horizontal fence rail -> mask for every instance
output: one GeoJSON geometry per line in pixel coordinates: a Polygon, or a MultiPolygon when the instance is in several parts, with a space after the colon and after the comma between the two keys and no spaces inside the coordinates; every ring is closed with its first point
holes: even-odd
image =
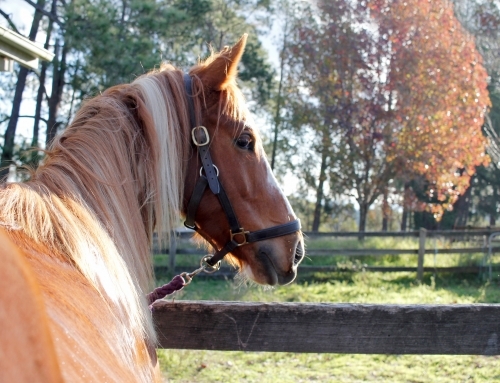
{"type": "Polygon", "coordinates": [[[153,317],[158,334],[160,347],[176,349],[228,350],[319,353],[396,354],[500,355],[500,305],[483,304],[471,305],[396,305],[273,303],[223,302],[195,301],[157,301],[153,307],[153,317]]]}
{"type": "MultiPolygon", "coordinates": [[[[307,249],[307,256],[330,256],[334,255],[359,256],[374,256],[397,255],[416,255],[419,253],[419,249],[373,249],[368,248],[364,249],[307,249]]],[[[425,249],[425,254],[466,254],[481,253],[487,251],[488,249],[484,247],[472,247],[468,248],[457,248],[435,249],[425,249]]],[[[208,252],[202,249],[190,248],[179,248],[175,250],[177,254],[196,255],[204,255],[208,252]]],[[[165,249],[154,252],[158,254],[170,254],[169,249],[165,249]]],[[[500,246],[495,246],[491,248],[494,253],[500,251],[500,246]]]]}
{"type": "MultiPolygon", "coordinates": [[[[396,232],[380,231],[358,232],[304,232],[305,237],[350,237],[355,238],[360,237],[419,237],[420,234],[420,230],[416,230],[412,231],[396,232]]],[[[427,237],[472,237],[487,236],[493,233],[500,231],[499,227],[494,229],[482,229],[460,230],[427,230],[427,237]]]]}
{"type": "MultiPolygon", "coordinates": [[[[340,255],[363,256],[374,256],[397,255],[412,254],[416,255],[419,254],[419,249],[307,249],[307,256],[323,256],[340,255]]],[[[486,247],[470,247],[468,248],[456,248],[434,249],[424,249],[424,254],[467,254],[482,253],[488,250],[486,247]]],[[[496,252],[500,251],[500,246],[494,246],[491,251],[496,252]]]]}
{"type": "MultiPolygon", "coordinates": [[[[389,255],[418,255],[416,266],[398,266],[390,267],[380,266],[358,265],[344,266],[346,265],[300,266],[300,270],[304,272],[309,271],[316,272],[321,271],[328,272],[332,271],[345,272],[367,271],[390,272],[405,271],[416,272],[418,281],[423,281],[423,272],[472,273],[478,273],[487,274],[490,280],[492,279],[493,271],[497,271],[499,266],[492,263],[492,254],[500,251],[500,246],[493,246],[496,237],[500,235],[499,228],[485,228],[481,229],[455,230],[438,230],[430,231],[423,229],[417,231],[399,232],[366,232],[362,233],[356,232],[305,232],[305,238],[332,237],[351,237],[355,238],[364,237],[419,237],[418,249],[373,249],[367,248],[347,249],[307,249],[306,253],[307,257],[356,256],[368,256],[373,257],[389,255]],[[483,253],[483,259],[480,265],[473,265],[450,267],[424,267],[424,261],[425,255],[466,254],[476,254],[483,253]],[[438,237],[448,238],[453,240],[466,241],[472,238],[483,237],[484,247],[436,248],[426,248],[426,239],[438,237]]],[[[176,254],[201,256],[207,254],[205,250],[192,247],[188,241],[193,235],[193,231],[183,231],[172,234],[169,249],[161,249],[155,245],[153,252],[157,254],[169,254],[168,266],[164,265],[155,267],[155,271],[159,273],[171,273],[184,270],[179,270],[176,266],[176,254]]],[[[215,277],[234,275],[234,271],[227,269],[213,275],[215,277]]],[[[192,265],[186,269],[198,267],[196,265],[192,265]]]]}
{"type": "MultiPolygon", "coordinates": [[[[418,272],[419,270],[418,266],[374,266],[360,265],[358,266],[354,265],[349,267],[339,266],[317,266],[301,265],[299,268],[299,273],[302,272],[358,272],[362,271],[369,272],[418,272]]],[[[438,273],[476,273],[489,271],[489,266],[466,266],[434,267],[423,267],[421,272],[438,273]]],[[[500,266],[492,266],[491,270],[494,272],[500,271],[500,266]]]]}

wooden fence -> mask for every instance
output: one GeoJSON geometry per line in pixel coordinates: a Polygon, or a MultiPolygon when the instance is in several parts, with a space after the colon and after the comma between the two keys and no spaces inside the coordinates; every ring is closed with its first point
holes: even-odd
{"type": "MultiPolygon", "coordinates": [[[[315,272],[322,271],[326,272],[337,271],[368,271],[391,272],[399,271],[416,272],[418,281],[422,281],[424,272],[479,273],[486,273],[491,280],[493,271],[500,270],[499,265],[493,265],[491,261],[491,254],[500,251],[500,246],[493,246],[493,239],[500,234],[499,229],[487,229],[461,230],[446,231],[442,230],[430,231],[423,229],[417,231],[397,232],[364,232],[363,237],[419,237],[419,245],[417,249],[371,249],[367,248],[361,249],[307,249],[307,257],[334,256],[338,255],[347,256],[361,256],[365,255],[374,256],[414,254],[418,255],[417,264],[413,266],[393,266],[389,267],[364,265],[351,267],[345,267],[333,265],[309,266],[300,266],[301,272],[315,272]],[[484,253],[482,264],[477,265],[446,267],[424,267],[424,259],[426,254],[473,254],[476,253],[484,253]],[[427,239],[439,237],[463,241],[483,237],[483,245],[479,247],[443,248],[426,248],[427,239]]],[[[156,249],[155,253],[169,254],[168,266],[159,266],[155,269],[161,273],[187,271],[176,268],[177,254],[191,254],[204,255],[205,251],[186,245],[187,241],[193,234],[187,231],[182,231],[173,236],[169,249],[156,249]]],[[[337,237],[347,237],[356,238],[360,237],[360,232],[335,232],[325,233],[305,232],[306,238],[337,237]]],[[[218,275],[226,275],[231,274],[230,269],[223,269],[218,275]]],[[[194,268],[198,266],[194,264],[190,267],[194,268]]]]}
{"type": "MultiPolygon", "coordinates": [[[[500,355],[500,305],[488,304],[462,305],[392,305],[236,302],[224,302],[164,300],[155,303],[152,311],[159,338],[159,347],[174,349],[228,350],[316,353],[401,354],[495,355],[500,355]]],[[[477,231],[448,232],[365,233],[365,237],[374,236],[419,237],[419,248],[412,250],[384,249],[342,250],[314,250],[319,256],[337,254],[347,255],[418,254],[418,265],[410,269],[418,271],[419,276],[428,269],[423,267],[424,256],[430,252],[435,253],[436,249],[430,250],[425,248],[425,239],[437,235],[447,237],[488,236],[488,245],[480,248],[438,249],[439,253],[470,253],[485,252],[489,254],[500,249],[492,246],[494,231],[477,231]]],[[[177,249],[175,241],[170,248],[169,268],[175,269],[175,253],[203,253],[192,249],[177,249]]],[[[319,236],[358,236],[360,233],[308,233],[308,237],[319,236]]]]}
{"type": "Polygon", "coordinates": [[[160,348],[218,350],[266,351],[310,353],[407,354],[500,355],[500,305],[483,304],[471,305],[377,305],[355,304],[269,303],[189,301],[159,301],[153,305],[153,316],[159,337],[160,348]]]}

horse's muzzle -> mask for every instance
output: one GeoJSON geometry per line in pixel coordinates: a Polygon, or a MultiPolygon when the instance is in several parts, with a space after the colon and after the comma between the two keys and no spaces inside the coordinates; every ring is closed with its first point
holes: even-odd
{"type": "Polygon", "coordinates": [[[303,241],[299,240],[295,247],[293,254],[293,260],[289,263],[287,262],[289,266],[285,269],[279,266],[283,263],[278,261],[277,257],[278,255],[274,252],[272,247],[265,245],[260,247],[256,257],[260,264],[266,279],[266,284],[271,285],[286,285],[294,281],[297,275],[297,268],[304,257],[304,250],[303,241]]]}

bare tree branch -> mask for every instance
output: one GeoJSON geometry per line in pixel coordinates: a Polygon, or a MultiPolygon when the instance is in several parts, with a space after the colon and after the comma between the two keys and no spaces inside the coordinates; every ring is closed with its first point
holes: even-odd
{"type": "Polygon", "coordinates": [[[37,5],[37,4],[30,0],[23,0],[33,7],[38,11],[44,15],[48,17],[53,21],[59,25],[59,26],[64,27],[64,23],[60,21],[58,17],[54,14],[45,10],[44,8],[37,5]]]}
{"type": "MultiPolygon", "coordinates": [[[[30,118],[34,119],[35,117],[36,116],[26,115],[19,115],[19,118],[30,118]]],[[[47,120],[43,118],[40,117],[40,120],[46,123],[47,123],[47,120]]]]}
{"type": "Polygon", "coordinates": [[[2,15],[7,21],[9,25],[16,33],[20,34],[20,33],[15,25],[12,21],[9,14],[5,13],[4,11],[0,9],[0,15],[2,15]]]}

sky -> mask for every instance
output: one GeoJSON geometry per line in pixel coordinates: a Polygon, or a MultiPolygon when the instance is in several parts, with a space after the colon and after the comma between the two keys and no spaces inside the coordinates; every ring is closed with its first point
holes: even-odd
{"type": "MultiPolygon", "coordinates": [[[[31,21],[33,17],[34,8],[24,1],[22,0],[0,0],[0,7],[5,13],[9,14],[21,33],[28,34],[31,21]]],[[[8,24],[4,17],[0,17],[0,25],[7,27],[8,24]]],[[[38,42],[42,41],[41,44],[44,42],[41,39],[37,39],[38,42]]]]}

